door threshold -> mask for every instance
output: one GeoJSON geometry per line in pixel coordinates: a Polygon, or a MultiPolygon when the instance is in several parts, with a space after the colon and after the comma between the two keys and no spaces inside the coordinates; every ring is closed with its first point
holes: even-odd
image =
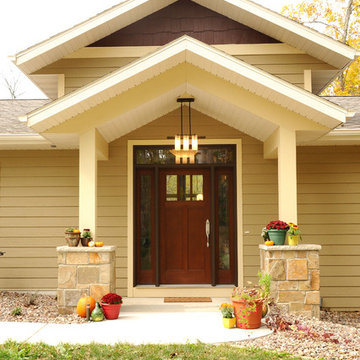
{"type": "Polygon", "coordinates": [[[199,284],[193,285],[186,284],[184,285],[162,285],[158,287],[154,285],[140,285],[129,289],[128,293],[128,297],[230,297],[234,285],[223,285],[213,286],[206,284],[199,284]]]}

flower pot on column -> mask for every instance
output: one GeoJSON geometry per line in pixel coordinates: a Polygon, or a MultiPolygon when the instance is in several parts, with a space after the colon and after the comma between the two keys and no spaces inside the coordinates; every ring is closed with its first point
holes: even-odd
{"type": "Polygon", "coordinates": [[[299,235],[288,235],[288,244],[292,246],[297,246],[299,242],[299,235]]]}
{"type": "Polygon", "coordinates": [[[274,245],[284,245],[285,241],[286,235],[287,230],[281,229],[282,230],[272,229],[270,230],[268,230],[268,232],[270,240],[274,242],[274,245]]]}
{"type": "Polygon", "coordinates": [[[301,235],[301,231],[299,230],[299,226],[295,224],[291,223],[289,223],[289,229],[287,233],[288,237],[288,244],[294,246],[298,245],[299,241],[300,240],[302,239],[301,235]]]}
{"type": "Polygon", "coordinates": [[[275,245],[284,245],[286,236],[286,233],[289,228],[289,225],[285,222],[278,220],[276,221],[271,221],[266,227],[263,231],[264,235],[262,234],[263,235],[265,241],[267,237],[268,238],[275,243],[273,244],[275,245]]]}

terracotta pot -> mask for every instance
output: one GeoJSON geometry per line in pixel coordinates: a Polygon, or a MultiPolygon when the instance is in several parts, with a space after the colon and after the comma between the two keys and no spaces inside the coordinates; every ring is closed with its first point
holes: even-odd
{"type": "Polygon", "coordinates": [[[123,304],[109,304],[101,303],[101,306],[102,308],[106,319],[111,320],[118,319],[120,311],[121,305],[123,304]]]}
{"type": "Polygon", "coordinates": [[[236,327],[246,329],[251,329],[260,328],[261,324],[263,305],[262,301],[255,301],[256,308],[254,312],[251,311],[249,303],[243,299],[239,299],[231,298],[232,303],[234,306],[236,321],[236,327]]]}
{"type": "Polygon", "coordinates": [[[233,318],[222,318],[223,324],[224,327],[230,329],[235,327],[236,322],[236,318],[235,317],[233,318]]]}

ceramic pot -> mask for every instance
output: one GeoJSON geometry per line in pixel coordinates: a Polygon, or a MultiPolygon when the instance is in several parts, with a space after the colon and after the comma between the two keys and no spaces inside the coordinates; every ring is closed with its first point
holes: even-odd
{"type": "Polygon", "coordinates": [[[272,229],[268,230],[269,239],[272,240],[274,243],[274,245],[284,245],[286,236],[287,230],[283,229],[272,229]]]}
{"type": "Polygon", "coordinates": [[[232,303],[234,306],[235,315],[236,319],[236,327],[246,329],[251,329],[260,328],[261,324],[263,305],[263,301],[255,301],[255,312],[251,311],[251,305],[244,299],[239,299],[231,298],[232,303]]]}
{"type": "Polygon", "coordinates": [[[93,240],[91,239],[93,238],[81,238],[81,243],[83,247],[88,247],[88,243],[93,240]]]}
{"type": "Polygon", "coordinates": [[[74,247],[78,246],[80,239],[80,233],[69,232],[65,232],[65,239],[69,247],[74,247]]]}
{"type": "Polygon", "coordinates": [[[122,304],[109,304],[101,303],[101,306],[102,308],[106,319],[111,320],[117,319],[119,317],[120,309],[122,304]]]}
{"type": "Polygon", "coordinates": [[[233,318],[222,318],[223,324],[224,327],[230,329],[235,327],[236,322],[236,318],[235,317],[233,318]]]}
{"type": "Polygon", "coordinates": [[[288,244],[292,246],[294,246],[298,245],[299,241],[299,237],[301,236],[298,235],[288,235],[288,244]]]}

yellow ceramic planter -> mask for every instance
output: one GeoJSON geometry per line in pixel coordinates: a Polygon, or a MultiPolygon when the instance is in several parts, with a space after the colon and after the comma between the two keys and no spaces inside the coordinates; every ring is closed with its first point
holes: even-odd
{"type": "Polygon", "coordinates": [[[233,318],[222,318],[224,327],[229,329],[234,328],[236,322],[236,318],[235,317],[233,318]]]}
{"type": "Polygon", "coordinates": [[[299,241],[299,237],[301,236],[297,235],[288,235],[288,244],[294,246],[298,245],[299,241]]]}

